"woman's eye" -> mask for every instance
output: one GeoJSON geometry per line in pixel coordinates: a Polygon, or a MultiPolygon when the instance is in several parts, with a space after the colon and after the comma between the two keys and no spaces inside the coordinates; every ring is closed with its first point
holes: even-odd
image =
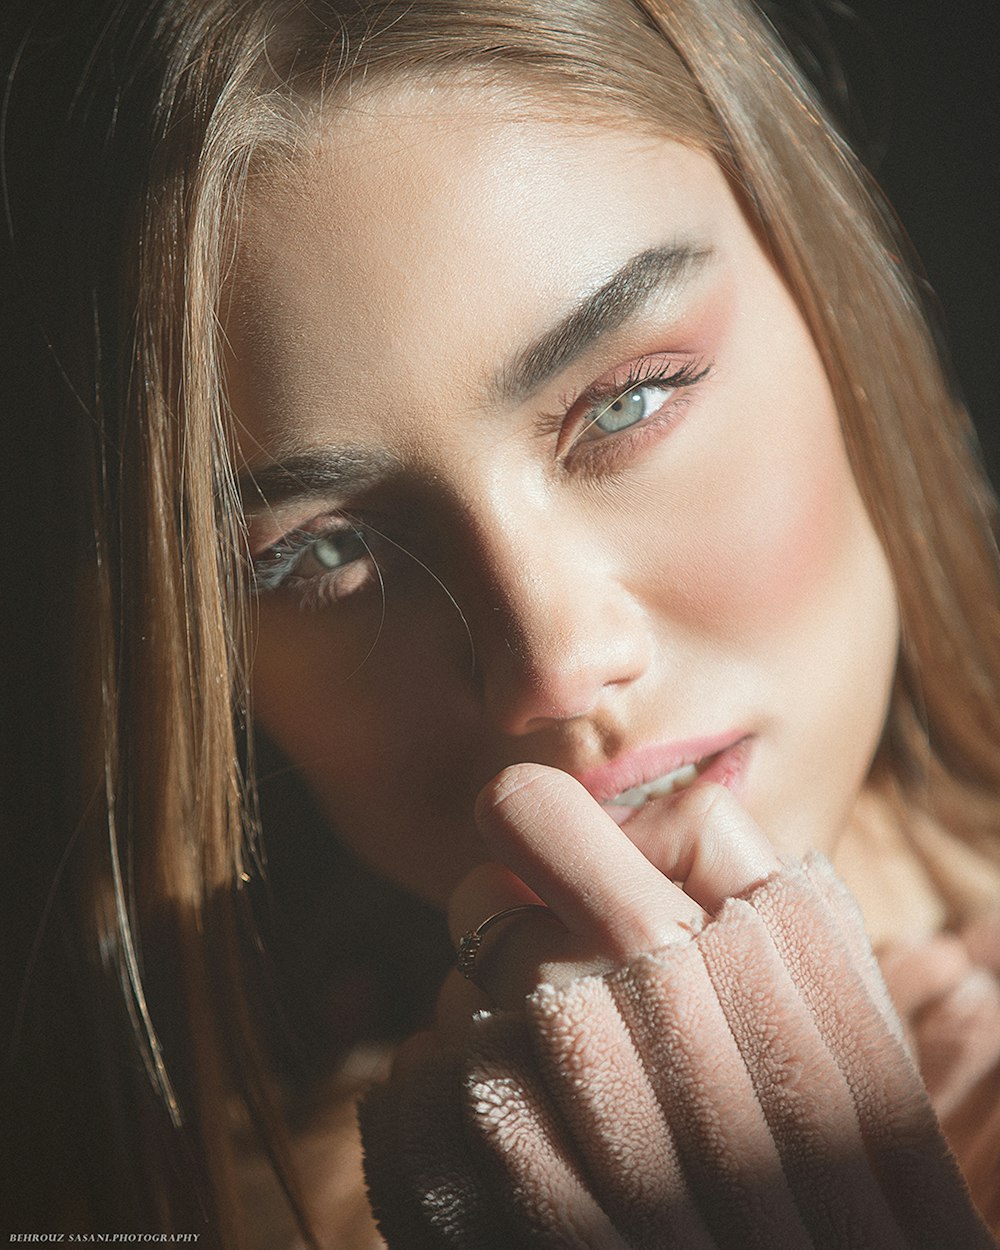
{"type": "Polygon", "coordinates": [[[361,531],[347,524],[324,532],[294,531],[253,560],[253,581],[258,593],[278,590],[286,586],[306,587],[313,584],[335,590],[335,598],[360,588],[372,563],[369,545],[361,531]]]}
{"type": "Polygon", "coordinates": [[[606,434],[617,433],[643,421],[657,412],[673,395],[675,388],[655,383],[643,383],[635,386],[610,402],[605,400],[595,404],[583,414],[583,428],[580,437],[585,437],[589,431],[596,430],[606,434]]]}
{"type": "Polygon", "coordinates": [[[619,443],[611,437],[644,425],[653,426],[675,418],[684,390],[702,382],[712,367],[694,358],[679,363],[667,357],[652,356],[633,363],[627,370],[598,383],[573,406],[573,447],[609,439],[608,448],[619,443]]]}
{"type": "Polygon", "coordinates": [[[356,560],[363,559],[367,554],[367,548],[359,533],[352,529],[322,535],[315,539],[302,551],[292,570],[295,576],[306,578],[319,575],[342,568],[356,560]]]}

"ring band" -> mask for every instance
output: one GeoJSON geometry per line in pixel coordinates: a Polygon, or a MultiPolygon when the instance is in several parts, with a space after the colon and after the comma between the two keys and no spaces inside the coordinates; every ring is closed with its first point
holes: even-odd
{"type": "Polygon", "coordinates": [[[485,935],[491,928],[500,922],[521,914],[533,911],[551,912],[549,908],[542,904],[523,904],[504,909],[488,917],[475,929],[466,932],[459,941],[457,951],[457,967],[462,976],[471,981],[475,982],[476,961],[485,935]]]}

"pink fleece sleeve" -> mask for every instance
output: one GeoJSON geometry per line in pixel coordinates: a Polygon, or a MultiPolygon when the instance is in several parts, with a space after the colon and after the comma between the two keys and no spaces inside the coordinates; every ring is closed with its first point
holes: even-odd
{"type": "Polygon", "coordinates": [[[787,867],[742,899],[730,899],[701,933],[639,958],[611,974],[580,979],[560,990],[543,985],[527,1001],[525,1014],[497,1013],[479,1017],[463,1050],[444,1053],[370,1093],[360,1108],[369,1192],[384,1238],[392,1248],[635,1247],[722,1250],[826,1247],[891,1250],[996,1246],[972,1206],[908,1052],[851,898],[823,859],[811,856],[803,865],[787,867]]]}

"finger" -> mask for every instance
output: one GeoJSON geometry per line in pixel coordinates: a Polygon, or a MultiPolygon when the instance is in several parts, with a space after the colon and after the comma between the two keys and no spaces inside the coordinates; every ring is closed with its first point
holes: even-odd
{"type": "Polygon", "coordinates": [[[956,988],[972,967],[966,948],[960,939],[952,934],[941,934],[926,942],[914,943],[898,942],[886,944],[879,953],[879,964],[889,992],[898,1013],[905,1020],[918,1014],[956,988]]]}
{"type": "MultiPolygon", "coordinates": [[[[568,931],[547,906],[543,909],[511,915],[488,929],[475,958],[474,981],[488,996],[488,1004],[516,1009],[542,981],[561,986],[580,976],[609,970],[613,963],[607,955],[568,931]]],[[[478,929],[487,918],[527,905],[537,908],[542,900],[502,864],[485,863],[474,868],[453,892],[448,907],[449,930],[457,948],[462,937],[478,929]]],[[[437,1013],[438,1027],[453,1034],[483,1002],[462,991],[461,984],[471,984],[456,971],[448,979],[439,997],[437,1013]]]]}
{"type": "Polygon", "coordinates": [[[431,1030],[425,1030],[411,1036],[399,1046],[393,1057],[392,1074],[394,1078],[407,1076],[419,1068],[425,1060],[440,1049],[440,1040],[431,1030]]]}
{"type": "Polygon", "coordinates": [[[962,937],[972,961],[1000,974],[1000,910],[993,909],[979,917],[963,931],[962,937]]]}
{"type": "Polygon", "coordinates": [[[457,946],[463,935],[474,930],[488,917],[506,909],[524,905],[537,905],[545,902],[504,865],[494,862],[478,864],[468,873],[449,899],[447,920],[452,943],[457,946]]]}
{"type": "Polygon", "coordinates": [[[920,1069],[936,1112],[943,1118],[950,1114],[997,1064],[1000,1053],[1000,987],[995,976],[985,968],[971,966],[961,982],[919,1016],[914,1023],[920,1069]]]}
{"type": "Polygon", "coordinates": [[[572,934],[604,950],[612,959],[621,960],[675,938],[678,923],[700,928],[703,918],[700,908],[653,866],[579,783],[564,773],[540,765],[522,764],[506,769],[481,791],[475,812],[480,830],[492,853],[544,900],[572,934]]]}
{"type": "Polygon", "coordinates": [[[760,829],[727,788],[717,784],[699,784],[680,793],[666,805],[663,819],[637,844],[650,861],[672,880],[682,882],[684,891],[710,913],[715,913],[726,899],[744,894],[782,867],[777,854],[760,829]]]}
{"type": "Polygon", "coordinates": [[[446,978],[436,1000],[434,1015],[434,1029],[439,1038],[459,1041],[467,1033],[474,1015],[497,1005],[492,996],[479,986],[461,975],[457,969],[452,969],[446,978]]]}
{"type": "Polygon", "coordinates": [[[723,787],[701,784],[665,806],[663,819],[640,850],[575,779],[553,769],[525,763],[505,770],[480,793],[477,814],[481,832],[492,852],[549,904],[571,932],[599,945],[618,960],[676,939],[678,925],[696,930],[727,896],[744,892],[781,867],[776,855],[752,821],[723,787]],[[674,886],[671,880],[683,880],[685,891],[674,886]]]}

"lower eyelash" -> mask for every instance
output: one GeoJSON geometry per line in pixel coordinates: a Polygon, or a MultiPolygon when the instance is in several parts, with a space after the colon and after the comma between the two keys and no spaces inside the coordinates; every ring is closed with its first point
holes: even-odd
{"type": "Polygon", "coordinates": [[[341,604],[375,582],[384,588],[381,572],[369,550],[368,558],[355,561],[341,569],[311,578],[301,579],[299,583],[289,586],[297,596],[300,607],[305,610],[321,609],[341,604]]]}
{"type": "Polygon", "coordinates": [[[296,562],[318,536],[304,531],[292,531],[279,542],[252,559],[251,563],[253,592],[257,594],[278,590],[289,580],[296,562]]]}

